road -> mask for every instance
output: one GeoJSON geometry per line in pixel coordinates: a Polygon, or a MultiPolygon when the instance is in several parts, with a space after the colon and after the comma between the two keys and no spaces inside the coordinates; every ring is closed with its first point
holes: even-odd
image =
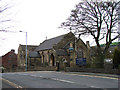
{"type": "Polygon", "coordinates": [[[0,73],[0,90],[3,88],[16,88],[14,87],[7,82],[3,77],[2,79],[2,73],[0,73]]]}
{"type": "Polygon", "coordinates": [[[14,87],[3,80],[2,81],[2,88],[16,88],[14,87]]]}
{"type": "Polygon", "coordinates": [[[22,72],[8,73],[4,73],[2,74],[2,78],[11,82],[13,82],[14,87],[16,85],[18,86],[16,87],[25,88],[118,88],[118,78],[114,77],[101,76],[89,75],[82,74],[78,73],[77,74],[61,72],[47,71],[35,71],[37,72],[33,71],[35,72],[22,72]]]}

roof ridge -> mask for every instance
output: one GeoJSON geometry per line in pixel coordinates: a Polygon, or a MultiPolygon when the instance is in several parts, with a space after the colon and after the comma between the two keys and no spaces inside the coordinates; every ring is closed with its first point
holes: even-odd
{"type": "MultiPolygon", "coordinates": [[[[28,46],[37,46],[39,45],[26,45],[28,46]]],[[[25,45],[23,45],[19,44],[22,46],[27,46],[25,45]]]]}
{"type": "Polygon", "coordinates": [[[36,51],[43,50],[51,49],[54,45],[60,42],[65,36],[69,34],[69,33],[61,35],[45,40],[41,43],[40,44],[36,49],[36,51]]]}
{"type": "MultiPolygon", "coordinates": [[[[65,34],[61,35],[60,35],[49,39],[45,40],[41,43],[40,44],[40,45],[47,41],[57,38],[63,36],[67,35],[65,34]]],[[[39,46],[39,45],[38,44],[38,46],[39,46]]]]}
{"type": "MultiPolygon", "coordinates": [[[[67,34],[60,35],[49,39],[47,39],[47,40],[55,39],[56,38],[61,36],[63,36],[67,34]]],[[[45,41],[46,41],[46,40],[45,41]]]]}

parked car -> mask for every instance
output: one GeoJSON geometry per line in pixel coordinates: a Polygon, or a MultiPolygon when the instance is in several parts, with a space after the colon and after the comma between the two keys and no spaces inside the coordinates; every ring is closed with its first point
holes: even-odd
{"type": "Polygon", "coordinates": [[[103,60],[105,61],[103,62],[108,63],[112,63],[112,59],[111,58],[107,58],[103,60]]]}

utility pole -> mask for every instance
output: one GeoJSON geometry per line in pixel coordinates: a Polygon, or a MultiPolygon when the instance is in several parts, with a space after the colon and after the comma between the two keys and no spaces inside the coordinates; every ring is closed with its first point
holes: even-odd
{"type": "Polygon", "coordinates": [[[26,33],[26,73],[27,71],[27,31],[26,33]]]}
{"type": "Polygon", "coordinates": [[[27,59],[27,32],[22,31],[18,31],[21,32],[26,33],[26,66],[25,70],[27,73],[27,62],[28,64],[27,59]]]}

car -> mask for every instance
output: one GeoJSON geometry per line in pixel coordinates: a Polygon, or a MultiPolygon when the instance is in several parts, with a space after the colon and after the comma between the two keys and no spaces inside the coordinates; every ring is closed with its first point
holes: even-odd
{"type": "Polygon", "coordinates": [[[103,60],[105,61],[103,62],[108,63],[112,63],[112,59],[111,58],[107,58],[103,60]]]}

